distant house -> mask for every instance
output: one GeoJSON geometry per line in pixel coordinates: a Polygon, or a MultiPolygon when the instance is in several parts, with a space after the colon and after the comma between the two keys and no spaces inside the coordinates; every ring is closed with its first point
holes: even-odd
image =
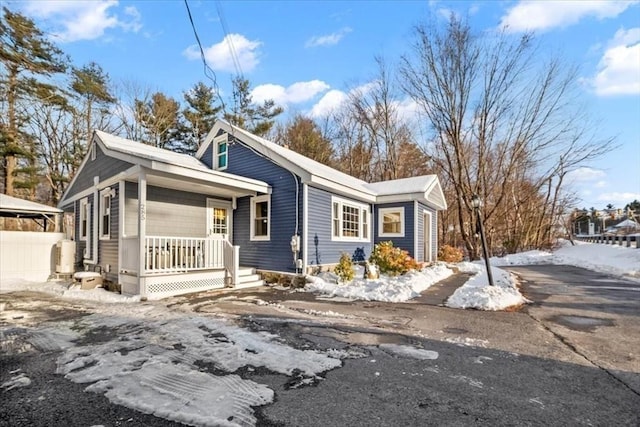
{"type": "Polygon", "coordinates": [[[437,252],[437,211],[447,208],[438,177],[431,175],[374,183],[364,182],[222,121],[218,121],[194,158],[96,131],[86,157],[59,204],[66,212],[75,212],[75,230],[78,265],[101,269],[109,280],[120,283],[124,294],[139,294],[145,297],[159,297],[225,286],[249,286],[263,283],[255,272],[306,272],[314,268],[335,264],[344,251],[360,259],[368,257],[375,243],[390,240],[420,261],[433,261],[437,252]]]}

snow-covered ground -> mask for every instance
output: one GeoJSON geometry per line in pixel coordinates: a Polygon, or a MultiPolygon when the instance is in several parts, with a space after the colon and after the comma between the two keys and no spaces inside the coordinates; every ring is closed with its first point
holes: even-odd
{"type": "Polygon", "coordinates": [[[559,248],[552,252],[532,251],[509,255],[501,258],[495,257],[490,259],[495,286],[489,286],[484,262],[449,264],[438,263],[421,271],[397,277],[383,276],[376,280],[363,279],[361,270],[356,270],[356,279],[347,284],[339,284],[336,276],[326,273],[320,276],[311,277],[306,290],[334,297],[338,296],[353,299],[395,302],[406,301],[417,296],[432,285],[452,274],[452,268],[472,274],[471,278],[448,299],[447,306],[457,308],[471,308],[485,310],[499,310],[528,302],[519,291],[514,277],[499,266],[542,264],[540,263],[572,265],[612,275],[640,279],[640,249],[609,245],[578,242],[573,246],[567,241],[559,241],[559,248]]]}

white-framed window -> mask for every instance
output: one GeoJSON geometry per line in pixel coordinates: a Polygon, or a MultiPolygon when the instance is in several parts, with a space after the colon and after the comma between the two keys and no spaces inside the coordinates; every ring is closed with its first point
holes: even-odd
{"type": "Polygon", "coordinates": [[[106,240],[110,239],[110,231],[111,217],[110,213],[111,205],[111,189],[107,188],[100,192],[100,214],[99,219],[100,223],[99,230],[100,240],[106,240]]]}
{"type": "Polygon", "coordinates": [[[219,170],[223,170],[227,168],[228,164],[228,138],[226,134],[214,138],[213,148],[214,152],[213,158],[214,162],[214,169],[219,170]]]}
{"type": "Polygon", "coordinates": [[[332,240],[355,241],[370,241],[369,230],[369,206],[362,204],[335,197],[332,197],[332,240]]]}
{"type": "Polygon", "coordinates": [[[96,150],[97,148],[95,143],[92,143],[90,147],[91,155],[91,160],[94,161],[96,160],[96,150]]]}
{"type": "Polygon", "coordinates": [[[380,208],[378,211],[378,235],[381,237],[404,237],[405,233],[404,207],[396,207],[392,208],[380,208]]]}
{"type": "Polygon", "coordinates": [[[255,241],[261,241],[270,240],[270,195],[263,195],[265,196],[252,197],[250,205],[251,213],[250,236],[250,240],[255,241]]]}
{"type": "Polygon", "coordinates": [[[85,242],[90,231],[90,215],[91,203],[89,203],[88,198],[80,199],[79,225],[79,239],[85,242]]]}

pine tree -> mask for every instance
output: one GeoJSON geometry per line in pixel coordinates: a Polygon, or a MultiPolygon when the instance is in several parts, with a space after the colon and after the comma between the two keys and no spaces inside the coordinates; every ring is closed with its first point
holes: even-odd
{"type": "Polygon", "coordinates": [[[204,141],[208,133],[212,128],[222,107],[216,103],[216,96],[215,89],[199,81],[195,86],[183,94],[186,105],[182,112],[185,122],[181,133],[182,145],[175,148],[179,151],[187,153],[195,153],[204,141]]]}
{"type": "Polygon", "coordinates": [[[238,77],[233,80],[233,109],[231,113],[225,113],[225,119],[230,123],[259,136],[265,136],[272,128],[275,123],[275,118],[283,112],[283,108],[275,105],[275,103],[272,99],[266,100],[260,105],[254,103],[250,92],[250,82],[242,77],[238,77]]]}
{"type": "Polygon", "coordinates": [[[333,147],[331,143],[322,133],[319,127],[312,119],[301,115],[297,115],[284,127],[279,128],[276,137],[276,142],[281,145],[285,146],[294,151],[319,162],[330,166],[333,161],[333,147]]]}
{"type": "Polygon", "coordinates": [[[66,70],[62,51],[49,41],[32,20],[19,13],[12,12],[4,6],[0,18],[0,62],[1,66],[0,82],[3,92],[6,96],[7,113],[0,142],[0,151],[4,160],[3,164],[4,192],[9,195],[14,195],[16,188],[23,187],[28,189],[33,198],[36,182],[34,178],[36,166],[35,150],[33,146],[33,139],[28,137],[23,131],[25,116],[19,113],[18,106],[19,102],[41,91],[52,88],[40,79],[66,70]],[[26,179],[22,176],[26,173],[26,179]]]}

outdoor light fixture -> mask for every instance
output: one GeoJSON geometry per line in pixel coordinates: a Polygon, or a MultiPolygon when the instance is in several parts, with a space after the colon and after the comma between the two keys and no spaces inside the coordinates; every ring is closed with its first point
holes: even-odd
{"type": "Polygon", "coordinates": [[[480,208],[482,204],[480,198],[474,194],[471,199],[471,205],[476,213],[476,217],[478,226],[480,233],[481,240],[483,252],[487,273],[489,284],[490,286],[494,286],[493,279],[488,256],[487,250],[487,246],[484,231],[483,225],[480,214],[480,208]]]}

